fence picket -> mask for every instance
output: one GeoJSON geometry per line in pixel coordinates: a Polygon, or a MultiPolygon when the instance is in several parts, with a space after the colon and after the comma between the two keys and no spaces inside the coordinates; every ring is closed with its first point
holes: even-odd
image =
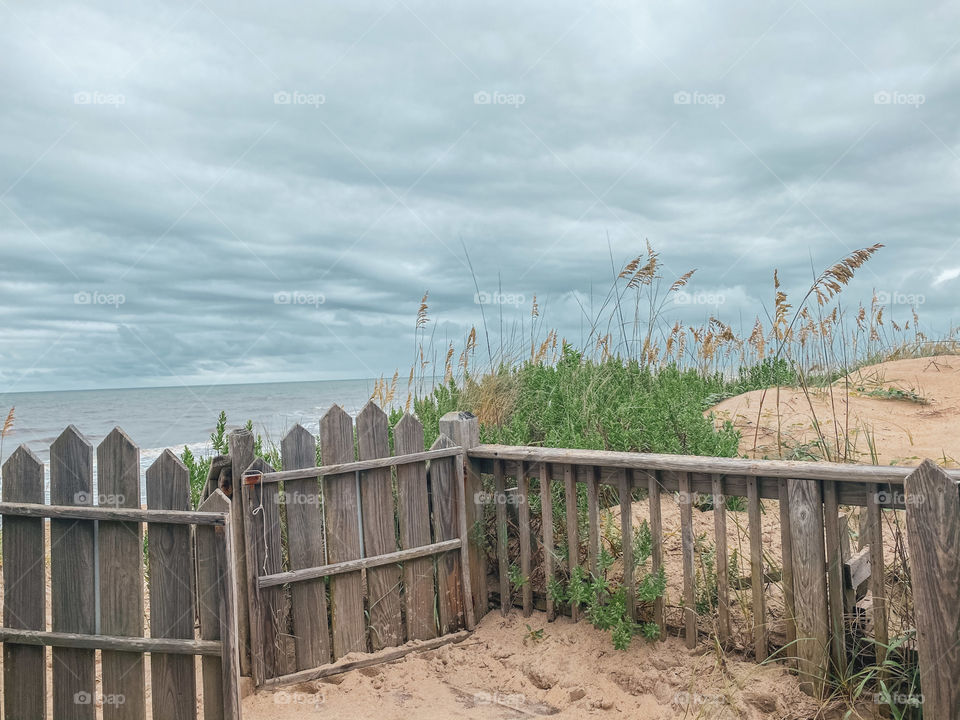
{"type": "Polygon", "coordinates": [[[685,639],[687,648],[695,648],[697,640],[697,617],[695,603],[694,537],[692,511],[693,507],[693,494],[691,490],[691,481],[689,472],[679,473],[679,496],[681,524],[684,612],[685,639]]]}
{"type": "MultiPolygon", "coordinates": [[[[3,622],[4,627],[28,630],[45,630],[46,593],[44,572],[46,547],[43,519],[9,516],[3,516],[2,562],[4,591],[3,622]]],[[[46,651],[44,647],[36,647],[5,642],[3,658],[4,717],[9,720],[31,718],[46,719],[46,651]]],[[[9,458],[2,468],[2,497],[4,502],[44,503],[44,466],[25,445],[21,445],[9,458]]]]}
{"type": "MultiPolygon", "coordinates": [[[[429,471],[429,484],[432,501],[434,541],[439,542],[457,539],[460,535],[459,512],[455,502],[457,497],[455,463],[461,460],[457,457],[431,460],[429,471]]],[[[436,556],[437,576],[438,610],[441,636],[456,631],[464,626],[464,615],[461,559],[459,549],[436,556]]],[[[431,449],[455,447],[450,439],[441,434],[434,443],[431,449]]]]}
{"type": "MultiPolygon", "coordinates": [[[[574,570],[579,564],[578,510],[576,479],[575,471],[573,465],[564,465],[563,468],[566,509],[566,529],[568,548],[568,566],[571,576],[574,570]]],[[[573,604],[570,609],[572,621],[576,623],[579,619],[579,608],[573,604]]]]}
{"type": "MultiPolygon", "coordinates": [[[[100,571],[100,633],[107,635],[143,637],[144,632],[144,611],[143,588],[144,581],[142,524],[137,522],[112,522],[100,521],[98,532],[100,571]]],[[[115,428],[97,448],[98,489],[101,506],[140,508],[140,450],[121,429],[115,428]]],[[[101,654],[103,697],[123,698],[123,702],[105,702],[103,706],[103,720],[141,720],[146,717],[144,660],[142,654],[103,650],[101,654]]]]}
{"type": "Polygon", "coordinates": [[[542,516],[543,548],[543,567],[546,592],[546,609],[548,620],[552,622],[556,616],[556,610],[554,606],[553,595],[550,591],[551,580],[555,578],[554,560],[555,552],[555,546],[553,522],[552,480],[549,463],[541,463],[539,467],[540,493],[542,516]]]}
{"type": "MultiPolygon", "coordinates": [[[[151,638],[194,639],[194,594],[192,585],[193,575],[191,559],[191,527],[166,523],[148,523],[150,622],[151,638]]],[[[154,652],[151,656],[151,676],[153,717],[175,720],[196,720],[196,686],[194,657],[154,652]]],[[[189,471],[170,450],[165,450],[146,472],[146,492],[148,509],[189,511],[190,507],[189,471]]]]}
{"type": "MultiPolygon", "coordinates": [[[[289,562],[291,570],[315,567],[325,564],[324,554],[324,527],[319,478],[304,479],[285,482],[289,562]]],[[[323,578],[291,584],[291,608],[296,670],[304,670],[330,663],[330,648],[326,588],[323,578]]],[[[283,470],[289,470],[314,467],[317,461],[315,437],[298,423],[287,434],[281,444],[283,470]]]]}
{"type": "Polygon", "coordinates": [[[722,474],[713,474],[711,478],[714,512],[714,522],[716,557],[716,570],[718,593],[718,634],[721,644],[729,642],[731,635],[729,585],[727,534],[726,499],[724,492],[722,474]]]}
{"type": "MultiPolygon", "coordinates": [[[[390,467],[361,472],[360,478],[365,556],[369,557],[398,551],[396,532],[392,473],[390,467]]],[[[401,574],[397,565],[367,569],[370,639],[372,651],[403,644],[403,634],[400,588],[401,574]]],[[[375,403],[368,402],[356,419],[358,456],[362,460],[390,456],[388,416],[375,403]]]]}
{"type": "MultiPolygon", "coordinates": [[[[647,475],[648,479],[649,515],[649,526],[651,537],[651,570],[655,576],[659,574],[663,568],[663,538],[661,504],[661,487],[659,471],[649,471],[647,475]]],[[[654,600],[654,622],[659,626],[659,639],[666,640],[666,628],[664,599],[661,595],[654,600]]]]}
{"type": "Polygon", "coordinates": [[[528,463],[521,462],[517,478],[518,482],[517,502],[519,521],[520,559],[521,563],[520,570],[523,579],[522,594],[523,617],[531,617],[533,609],[533,593],[531,573],[532,569],[532,556],[530,518],[529,495],[530,485],[528,476],[530,467],[528,463]]]}
{"type": "MultiPolygon", "coordinates": [[[[328,562],[334,563],[357,559],[362,556],[361,535],[359,525],[359,502],[356,472],[323,477],[327,536],[328,562]]],[[[331,577],[331,601],[333,658],[336,660],[351,652],[366,652],[367,648],[361,571],[331,577]]],[[[353,420],[340,406],[334,405],[322,418],[320,423],[322,463],[327,464],[350,462],[354,460],[353,420]]]]}
{"type": "MultiPolygon", "coordinates": [[[[86,634],[96,634],[94,543],[95,521],[51,520],[51,602],[53,631],[86,634]]],[[[54,647],[52,651],[53,661],[53,718],[60,719],[93,720],[96,714],[95,651],[86,649],[54,647]]],[[[59,436],[50,449],[51,505],[92,505],[93,447],[72,424],[59,436]]]]}
{"type": "Polygon", "coordinates": [[[618,472],[618,485],[621,515],[621,539],[623,570],[623,584],[625,588],[625,598],[627,611],[630,618],[636,622],[637,611],[635,598],[636,590],[634,576],[633,532],[632,511],[632,472],[624,469],[618,472]]]}
{"type": "Polygon", "coordinates": [[[758,484],[758,478],[754,476],[747,479],[747,494],[751,575],[752,598],[751,609],[753,619],[752,628],[756,661],[761,662],[768,657],[768,635],[764,589],[764,582],[762,548],[762,523],[758,484]]]}

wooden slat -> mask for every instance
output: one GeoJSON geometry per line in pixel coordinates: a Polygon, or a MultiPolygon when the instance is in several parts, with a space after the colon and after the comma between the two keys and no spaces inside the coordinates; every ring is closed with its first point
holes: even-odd
{"type": "MultiPolygon", "coordinates": [[[[356,472],[346,474],[324,476],[323,484],[328,561],[334,563],[362,558],[361,534],[359,524],[359,502],[356,472]]],[[[355,572],[331,578],[331,603],[333,659],[338,659],[351,652],[367,652],[362,576],[360,572],[355,572]]],[[[322,463],[327,464],[345,463],[354,460],[353,420],[341,407],[334,405],[321,419],[320,426],[322,463]]]]}
{"type": "Polygon", "coordinates": [[[518,476],[518,490],[517,497],[519,520],[519,529],[521,572],[524,582],[522,593],[523,617],[529,617],[533,611],[532,558],[529,495],[529,466],[522,462],[518,476]]]}
{"type": "Polygon", "coordinates": [[[885,566],[883,540],[882,513],[878,498],[881,486],[874,484],[867,486],[866,499],[867,532],[869,539],[871,572],[870,583],[870,590],[872,598],[872,610],[875,644],[878,665],[885,661],[889,638],[887,614],[887,599],[885,581],[885,566]]]}
{"type": "MultiPolygon", "coordinates": [[[[563,468],[566,510],[566,526],[568,549],[568,566],[572,575],[573,570],[579,563],[578,511],[576,480],[574,467],[566,464],[563,468]]],[[[571,604],[571,617],[574,623],[579,620],[579,608],[571,604]]]]}
{"type": "MultiPolygon", "coordinates": [[[[902,487],[904,478],[915,468],[907,467],[855,465],[839,463],[731,458],[640,453],[616,451],[552,448],[547,447],[483,444],[471,448],[467,453],[472,458],[510,461],[541,462],[587,466],[711,474],[718,473],[727,476],[748,476],[791,479],[833,480],[845,484],[886,483],[902,487]]],[[[951,479],[960,481],[960,470],[950,470],[946,473],[951,479]]],[[[777,498],[775,491],[770,497],[777,498]]]]}
{"type": "Polygon", "coordinates": [[[96,520],[106,522],[129,523],[155,522],[186,525],[200,525],[223,526],[227,518],[220,513],[178,512],[157,510],[86,506],[70,506],[12,502],[0,504],[0,514],[19,517],[48,518],[62,520],[96,520]]]}
{"type": "MultiPolygon", "coordinates": [[[[235,632],[235,607],[231,607],[232,582],[224,582],[230,569],[227,565],[227,543],[230,537],[229,529],[202,525],[196,529],[198,611],[201,640],[222,642],[227,635],[227,651],[219,655],[204,656],[201,660],[204,720],[239,720],[239,687],[237,678],[239,669],[236,665],[235,644],[229,645],[229,635],[235,632]]],[[[200,510],[225,513],[230,511],[230,502],[218,488],[201,505],[200,510]]]]}
{"type": "Polygon", "coordinates": [[[796,645],[797,635],[795,601],[795,590],[793,566],[793,544],[790,517],[789,487],[787,481],[781,481],[780,489],[779,512],[781,531],[782,583],[785,605],[785,633],[787,649],[781,654],[786,658],[788,667],[796,668],[796,645]]]}
{"type": "Polygon", "coordinates": [[[826,545],[829,614],[830,618],[831,653],[835,668],[841,677],[845,676],[847,663],[846,646],[846,634],[844,616],[843,559],[841,552],[838,494],[835,482],[827,481],[823,483],[824,503],[824,518],[826,545]]]}
{"type": "Polygon", "coordinates": [[[543,462],[539,467],[540,492],[542,516],[542,528],[544,548],[543,553],[543,566],[545,587],[548,591],[546,595],[546,609],[548,621],[552,622],[557,617],[552,595],[549,591],[550,582],[555,576],[554,562],[555,544],[553,522],[553,505],[551,488],[552,484],[552,478],[549,465],[543,462]]]}
{"type": "MultiPolygon", "coordinates": [[[[144,636],[144,584],[142,524],[100,521],[98,535],[100,571],[100,632],[106,635],[129,636],[144,636]]],[[[115,428],[97,448],[98,489],[101,505],[140,509],[140,450],[121,429],[115,428]]],[[[104,650],[101,654],[103,696],[123,697],[124,702],[103,703],[103,720],[142,720],[146,715],[144,659],[142,654],[113,652],[104,650]]]]}
{"type": "MultiPolygon", "coordinates": [[[[464,496],[466,533],[470,541],[466,549],[469,556],[469,562],[465,564],[470,574],[470,587],[472,592],[474,621],[479,620],[486,613],[488,604],[487,579],[487,556],[481,542],[484,536],[483,524],[482,480],[476,464],[464,455],[462,460],[464,480],[464,496]]],[[[455,444],[466,450],[479,444],[479,420],[469,412],[451,412],[442,416],[439,422],[440,432],[451,438],[455,444]]]]}
{"type": "Polygon", "coordinates": [[[464,619],[466,630],[473,631],[476,625],[476,616],[474,611],[470,562],[470,534],[465,511],[466,504],[466,482],[464,462],[462,457],[455,460],[456,505],[458,509],[458,522],[460,546],[460,560],[462,579],[462,599],[464,610],[464,619]]]}
{"type": "Polygon", "coordinates": [[[507,501],[504,464],[498,461],[494,463],[495,505],[498,570],[500,593],[501,611],[503,615],[508,614],[511,604],[511,591],[509,577],[508,539],[507,528],[507,501]]]}
{"type": "Polygon", "coordinates": [[[243,494],[241,490],[242,474],[255,459],[253,433],[245,429],[239,429],[229,433],[228,440],[233,487],[232,492],[233,511],[231,515],[232,536],[232,544],[234,556],[234,568],[237,580],[238,643],[240,647],[240,662],[241,674],[248,677],[252,675],[252,668],[249,605],[249,574],[246,559],[247,546],[244,531],[246,509],[243,505],[243,494]]]}
{"type": "MultiPolygon", "coordinates": [[[[663,538],[661,504],[661,495],[660,472],[650,472],[646,474],[648,479],[649,515],[649,525],[651,536],[651,572],[657,576],[663,567],[663,538]]],[[[663,596],[654,599],[654,621],[659,627],[659,639],[666,640],[665,606],[663,596]]]]}
{"type": "Polygon", "coordinates": [[[960,497],[957,485],[933,461],[925,460],[918,469],[907,478],[905,485],[909,560],[913,588],[924,717],[937,718],[955,718],[960,716],[960,618],[960,497]]]}
{"type": "MultiPolygon", "coordinates": [[[[279,486],[275,484],[245,484],[241,478],[244,506],[247,510],[244,530],[247,541],[248,571],[253,571],[256,577],[282,572],[282,542],[280,522],[280,505],[279,486]]],[[[251,627],[252,637],[260,640],[260,651],[254,652],[253,665],[261,664],[259,670],[255,669],[254,676],[259,686],[265,678],[281,676],[288,673],[287,654],[284,644],[288,625],[283,591],[279,588],[262,588],[251,578],[249,590],[251,602],[250,615],[252,625],[259,624],[258,631],[251,627]]],[[[247,470],[254,472],[268,472],[272,469],[262,458],[256,458],[247,470]]]]}
{"type": "Polygon", "coordinates": [[[296,470],[272,471],[264,474],[260,482],[266,484],[282,482],[299,479],[309,479],[316,476],[339,475],[401,466],[407,464],[414,464],[427,462],[437,459],[453,457],[462,454],[462,448],[455,445],[448,448],[433,450],[425,450],[400,456],[376,458],[339,463],[328,464],[296,470]]]}
{"type": "Polygon", "coordinates": [[[184,656],[201,656],[220,655],[223,648],[220,642],[196,640],[145,637],[111,636],[92,633],[73,633],[53,631],[37,631],[0,628],[0,642],[9,642],[26,645],[88,650],[101,649],[111,651],[145,653],[160,653],[184,656]]]}
{"type": "Polygon", "coordinates": [[[795,612],[798,638],[796,648],[800,683],[803,690],[818,697],[822,696],[829,667],[829,627],[827,606],[826,563],[824,552],[824,525],[823,504],[820,483],[814,480],[788,479],[790,523],[793,541],[793,570],[795,587],[802,588],[802,592],[795,593],[795,612]]]}
{"type": "MultiPolygon", "coordinates": [[[[432,501],[434,538],[436,542],[458,539],[460,534],[456,465],[458,458],[447,458],[432,461],[429,470],[429,484],[432,501]]],[[[437,587],[440,634],[444,635],[463,628],[465,624],[463,596],[461,559],[459,549],[436,557],[437,587]]],[[[453,446],[453,442],[446,436],[441,434],[432,445],[433,450],[453,446]]]]}
{"type": "MultiPolygon", "coordinates": [[[[319,477],[287,481],[284,485],[286,508],[289,566],[292,571],[324,564],[324,523],[319,481],[319,477]]],[[[292,585],[290,589],[291,612],[294,641],[295,666],[298,671],[329,663],[331,659],[326,586],[322,578],[292,585]]],[[[287,434],[281,442],[281,455],[284,471],[314,466],[316,462],[316,438],[298,423],[287,434]]]]}
{"type": "Polygon", "coordinates": [[[631,620],[637,621],[636,590],[634,574],[634,564],[633,541],[634,536],[632,512],[632,478],[628,477],[633,471],[620,470],[620,481],[618,485],[621,515],[621,539],[623,566],[623,582],[625,589],[626,607],[631,620]]]}
{"type": "Polygon", "coordinates": [[[599,477],[599,468],[592,468],[585,483],[587,500],[589,536],[588,540],[588,559],[590,571],[594,577],[598,577],[600,573],[599,568],[599,536],[600,532],[599,523],[598,489],[599,477]]]}
{"type": "Polygon", "coordinates": [[[682,473],[679,478],[680,493],[678,497],[680,505],[684,601],[684,613],[685,641],[688,648],[696,648],[697,636],[697,619],[695,601],[694,537],[692,513],[693,505],[693,494],[691,490],[689,473],[682,473]]]}
{"type": "MultiPolygon", "coordinates": [[[[96,634],[95,575],[95,527],[93,521],[51,520],[51,580],[52,629],[59,632],[96,634]]],[[[75,699],[96,699],[95,656],[93,649],[53,648],[53,719],[93,720],[95,716],[95,702],[79,703],[75,699]]],[[[92,505],[93,448],[74,426],[70,426],[53,444],[50,451],[51,477],[50,502],[61,505],[92,505]]]]}
{"type": "Polygon", "coordinates": [[[718,636],[721,643],[725,644],[729,642],[731,637],[729,583],[726,506],[726,497],[724,492],[722,475],[713,474],[711,478],[714,510],[714,521],[716,560],[716,569],[718,593],[718,636]]]}
{"type": "Polygon", "coordinates": [[[757,478],[751,477],[748,481],[748,514],[750,549],[752,600],[751,608],[753,621],[752,633],[756,661],[761,662],[768,657],[768,635],[764,589],[764,581],[762,549],[762,520],[757,478]]]}
{"type": "MultiPolygon", "coordinates": [[[[46,548],[43,520],[4,516],[2,520],[2,564],[4,589],[3,624],[6,628],[29,630],[43,630],[45,626],[46,593],[44,576],[46,548]]],[[[46,654],[44,648],[32,647],[6,642],[3,649],[4,720],[18,720],[22,718],[46,719],[46,654]]],[[[2,468],[2,497],[5,502],[43,503],[44,498],[44,466],[25,445],[21,445],[9,458],[2,468]]]]}
{"type": "MultiPolygon", "coordinates": [[[[194,639],[194,616],[193,569],[191,559],[191,532],[189,526],[149,523],[148,528],[150,620],[151,638],[194,639]]],[[[151,679],[153,716],[173,720],[194,720],[196,716],[196,689],[195,662],[192,657],[154,652],[151,656],[151,679]]],[[[147,507],[166,510],[190,510],[189,471],[170,450],[165,450],[146,472],[147,507]]]]}
{"type": "MultiPolygon", "coordinates": [[[[424,463],[404,464],[397,468],[398,502],[401,547],[405,549],[430,545],[431,539],[427,478],[424,463]]],[[[426,640],[438,636],[434,612],[435,593],[434,586],[434,563],[432,559],[422,558],[404,562],[404,574],[407,640],[426,640]]],[[[423,451],[424,439],[422,424],[413,415],[405,414],[394,428],[395,456],[423,451]]]]}

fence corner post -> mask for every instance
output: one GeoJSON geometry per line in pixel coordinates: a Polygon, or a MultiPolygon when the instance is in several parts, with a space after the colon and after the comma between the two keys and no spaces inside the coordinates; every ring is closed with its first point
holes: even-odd
{"type": "Polygon", "coordinates": [[[960,710],[960,685],[956,682],[960,673],[960,496],[957,485],[941,468],[928,459],[905,479],[905,485],[909,562],[913,586],[924,716],[934,718],[958,717],[960,710]]]}
{"type": "Polygon", "coordinates": [[[241,479],[243,473],[255,459],[253,432],[245,429],[238,429],[229,434],[228,439],[231,462],[232,483],[231,510],[230,515],[232,531],[232,548],[234,556],[234,574],[237,591],[237,617],[240,670],[242,676],[250,677],[252,673],[250,638],[249,597],[246,564],[246,544],[243,521],[244,514],[241,479]]]}
{"type": "MultiPolygon", "coordinates": [[[[486,614],[488,602],[486,553],[480,540],[483,536],[483,506],[481,498],[482,484],[479,468],[475,462],[465,455],[464,492],[465,512],[470,539],[469,544],[469,555],[472,597],[475,618],[477,622],[486,614]],[[479,523],[480,532],[476,531],[479,523]]],[[[463,411],[448,412],[439,419],[439,431],[466,451],[480,444],[479,435],[479,419],[471,413],[463,411]]]]}

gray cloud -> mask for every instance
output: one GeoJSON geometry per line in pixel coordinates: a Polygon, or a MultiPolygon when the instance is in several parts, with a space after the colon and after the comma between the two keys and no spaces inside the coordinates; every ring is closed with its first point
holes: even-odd
{"type": "MultiPolygon", "coordinates": [[[[848,306],[878,291],[925,296],[921,316],[931,335],[950,326],[957,292],[958,242],[958,9],[953,5],[845,7],[809,2],[707,8],[690,3],[650,8],[613,0],[588,4],[442,6],[404,1],[331,7],[269,7],[248,3],[81,4],[66,2],[0,6],[0,37],[6,50],[0,76],[6,95],[0,114],[0,390],[367,376],[407,368],[414,352],[413,319],[423,290],[429,289],[437,344],[461,339],[481,317],[461,244],[466,244],[483,292],[502,290],[525,302],[502,308],[508,324],[525,322],[534,293],[545,309],[546,322],[576,340],[583,324],[579,303],[601,302],[611,276],[607,237],[617,264],[640,252],[649,237],[674,275],[699,267],[692,291],[724,296],[720,317],[747,324],[771,302],[773,267],[793,294],[804,291],[812,271],[874,241],[888,245],[845,293],[848,306]]],[[[671,307],[679,319],[700,320],[704,308],[671,307]]]]}

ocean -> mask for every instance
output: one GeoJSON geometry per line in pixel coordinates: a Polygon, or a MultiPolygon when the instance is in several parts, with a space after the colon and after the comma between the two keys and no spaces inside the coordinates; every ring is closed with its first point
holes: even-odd
{"type": "Polygon", "coordinates": [[[49,480],[49,446],[72,423],[96,447],[114,427],[120,426],[141,449],[141,471],[145,470],[168,447],[180,456],[185,446],[198,455],[211,454],[210,437],[221,409],[227,413],[228,429],[242,427],[249,419],[267,443],[279,443],[290,427],[298,422],[314,434],[318,433],[320,417],[335,403],[355,417],[373,393],[374,379],[126,389],[9,393],[0,395],[0,423],[11,407],[17,408],[13,430],[3,441],[1,458],[3,462],[23,443],[44,463],[49,480]]]}

